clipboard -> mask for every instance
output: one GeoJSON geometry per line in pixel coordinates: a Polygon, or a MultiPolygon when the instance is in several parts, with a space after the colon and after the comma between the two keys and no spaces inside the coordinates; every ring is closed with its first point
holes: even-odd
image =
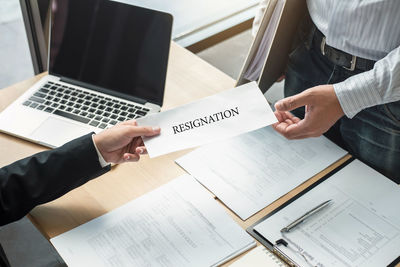
{"type": "Polygon", "coordinates": [[[246,59],[243,65],[237,81],[236,86],[242,85],[251,81],[256,81],[264,94],[285,71],[289,55],[292,50],[293,42],[295,41],[300,22],[304,17],[308,16],[308,12],[305,0],[270,0],[267,5],[260,26],[254,39],[251,45],[246,59]],[[261,72],[258,78],[250,80],[246,78],[246,74],[251,66],[253,61],[256,60],[257,55],[263,42],[264,35],[268,33],[271,35],[267,39],[273,38],[268,43],[265,51],[266,55],[262,58],[263,63],[261,72]],[[278,21],[277,25],[272,25],[271,21],[275,20],[273,16],[277,16],[278,21]]]}
{"type": "MultiPolygon", "coordinates": [[[[310,186],[270,213],[262,218],[246,229],[247,232],[269,250],[274,254],[283,262],[292,267],[297,267],[302,266],[292,259],[280,249],[282,245],[283,246],[287,246],[288,242],[283,239],[275,240],[269,240],[256,230],[255,227],[266,220],[287,207],[295,201],[303,196],[309,192],[313,189],[317,187],[322,183],[327,180],[335,174],[343,169],[355,160],[353,157],[340,166],[323,177],[310,186]]],[[[400,263],[400,256],[399,256],[391,262],[388,266],[392,267],[399,263],[400,263]]],[[[281,226],[284,227],[284,225],[281,226]]]]}

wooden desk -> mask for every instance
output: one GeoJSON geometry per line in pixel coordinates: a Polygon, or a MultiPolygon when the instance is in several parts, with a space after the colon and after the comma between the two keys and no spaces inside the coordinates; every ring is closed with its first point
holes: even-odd
{"type": "MultiPolygon", "coordinates": [[[[50,203],[35,208],[30,214],[30,219],[43,234],[48,239],[67,231],[108,212],[160,186],[185,173],[173,160],[183,155],[189,151],[183,151],[156,158],[151,160],[145,156],[139,163],[125,164],[116,166],[108,173],[72,191],[61,198],[50,203]]],[[[234,86],[234,80],[188,51],[172,43],[167,79],[164,110],[228,89],[234,86]]],[[[3,166],[21,158],[40,151],[46,148],[0,133],[0,166],[3,166]]],[[[328,169],[275,202],[244,222],[229,210],[226,211],[245,229],[291,197],[324,175],[328,169]]],[[[42,76],[40,75],[0,91],[0,110],[2,110],[42,76]]],[[[328,168],[330,171],[344,161],[344,159],[328,168]]]]}

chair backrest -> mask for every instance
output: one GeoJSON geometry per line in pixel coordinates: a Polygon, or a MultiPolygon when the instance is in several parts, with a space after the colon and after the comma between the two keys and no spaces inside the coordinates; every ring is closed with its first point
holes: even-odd
{"type": "Polygon", "coordinates": [[[34,70],[35,74],[38,74],[47,70],[48,44],[49,29],[50,17],[50,6],[51,0],[20,0],[20,4],[26,31],[29,46],[34,70]]]}

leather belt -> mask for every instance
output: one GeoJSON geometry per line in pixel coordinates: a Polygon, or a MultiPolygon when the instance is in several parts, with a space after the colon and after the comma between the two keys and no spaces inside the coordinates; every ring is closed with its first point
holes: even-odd
{"type": "Polygon", "coordinates": [[[323,55],[330,60],[333,64],[338,65],[350,71],[358,70],[365,71],[371,70],[374,67],[375,61],[362,58],[349,54],[345,52],[332,47],[326,44],[326,37],[317,29],[315,29],[313,38],[312,43],[321,53],[323,55]]]}

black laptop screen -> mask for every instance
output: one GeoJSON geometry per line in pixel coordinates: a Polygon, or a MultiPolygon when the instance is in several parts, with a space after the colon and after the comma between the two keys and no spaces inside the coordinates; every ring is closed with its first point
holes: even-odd
{"type": "Polygon", "coordinates": [[[172,17],[168,14],[107,0],[52,0],[52,19],[50,45],[49,70],[50,74],[68,78],[74,80],[127,95],[141,98],[161,105],[163,100],[172,24],[172,17]]]}

